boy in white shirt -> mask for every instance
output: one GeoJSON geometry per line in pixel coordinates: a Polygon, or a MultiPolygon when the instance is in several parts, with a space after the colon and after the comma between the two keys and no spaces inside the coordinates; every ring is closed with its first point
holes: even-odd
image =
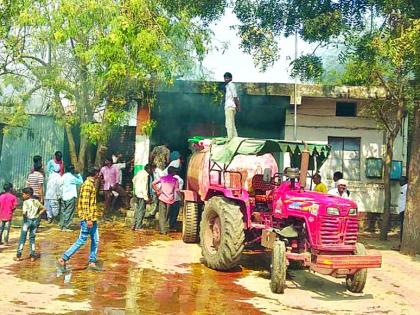
{"type": "Polygon", "coordinates": [[[40,218],[42,213],[46,211],[45,207],[38,200],[33,197],[33,190],[30,186],[22,190],[22,196],[24,200],[23,205],[23,223],[19,240],[17,252],[15,260],[20,261],[21,259],[22,253],[26,240],[29,231],[30,251],[31,262],[40,256],[35,253],[35,239],[36,233],[39,223],[40,218]]]}

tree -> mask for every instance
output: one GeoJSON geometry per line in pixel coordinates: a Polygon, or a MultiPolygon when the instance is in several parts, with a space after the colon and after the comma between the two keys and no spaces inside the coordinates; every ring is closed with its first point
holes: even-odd
{"type": "Polygon", "coordinates": [[[85,166],[89,144],[106,141],[110,131],[125,120],[127,110],[136,103],[142,106],[150,106],[153,101],[155,88],[160,84],[171,84],[175,78],[183,75],[191,70],[197,60],[201,60],[206,51],[209,35],[207,23],[216,18],[223,12],[224,1],[216,1],[217,5],[209,8],[207,0],[200,1],[98,0],[35,0],[25,2],[25,6],[9,22],[9,36],[1,38],[2,48],[13,57],[12,76],[24,76],[28,90],[35,90],[47,100],[48,110],[64,125],[68,139],[71,162],[82,170],[85,166]]]}
{"type": "Polygon", "coordinates": [[[401,252],[405,254],[414,255],[420,253],[420,207],[419,209],[420,201],[420,178],[419,174],[420,164],[420,107],[418,103],[413,114],[414,118],[413,129],[411,140],[411,151],[412,155],[410,160],[409,171],[409,182],[407,196],[407,200],[405,212],[405,216],[402,242],[401,247],[401,252]]]}
{"type": "MultiPolygon", "coordinates": [[[[384,174],[385,199],[380,238],[386,240],[388,234],[391,202],[390,173],[394,142],[401,128],[403,119],[412,107],[414,91],[410,82],[418,62],[415,57],[416,48],[415,39],[419,30],[419,22],[415,17],[416,6],[413,1],[385,1],[381,0],[341,1],[332,1],[265,0],[236,1],[235,12],[242,23],[238,28],[244,50],[253,54],[256,60],[264,69],[274,61],[278,55],[279,42],[274,45],[270,44],[273,38],[277,38],[281,35],[288,37],[296,33],[308,43],[318,43],[318,46],[341,45],[340,61],[345,64],[345,70],[341,79],[341,83],[383,87],[387,93],[387,98],[382,100],[374,100],[367,105],[365,112],[377,122],[384,129],[386,136],[386,146],[384,174]]],[[[323,75],[322,59],[315,51],[311,54],[302,56],[292,62],[292,75],[306,79],[319,80],[323,75]]]]}

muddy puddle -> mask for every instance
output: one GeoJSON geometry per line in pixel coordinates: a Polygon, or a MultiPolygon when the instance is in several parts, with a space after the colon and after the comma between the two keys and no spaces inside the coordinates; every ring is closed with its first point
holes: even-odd
{"type": "MultiPolygon", "coordinates": [[[[389,250],[389,245],[364,238],[370,247],[380,250],[383,257],[382,269],[373,269],[368,272],[368,281],[363,294],[354,294],[347,291],[342,279],[321,276],[302,270],[288,270],[286,294],[274,294],[270,291],[269,278],[270,255],[262,251],[245,251],[241,261],[241,267],[231,272],[219,272],[208,269],[200,262],[201,250],[197,244],[183,244],[180,233],[173,233],[169,236],[163,236],[153,230],[133,232],[118,222],[100,224],[100,244],[98,257],[102,272],[86,270],[89,244],[72,257],[69,264],[70,271],[64,274],[57,274],[56,259],[77,239],[78,231],[63,232],[51,227],[42,230],[38,236],[37,242],[42,257],[34,263],[27,259],[18,263],[12,261],[16,246],[16,232],[14,242],[10,248],[0,248],[0,284],[9,289],[0,295],[0,314],[214,314],[378,314],[417,314],[420,307],[417,289],[420,285],[420,258],[411,258],[389,250]]],[[[25,248],[24,257],[28,255],[25,248]]]]}
{"type": "MultiPolygon", "coordinates": [[[[240,314],[262,314],[252,304],[242,302],[256,295],[234,282],[248,273],[246,268],[228,273],[217,272],[204,267],[200,262],[200,250],[198,246],[183,244],[180,233],[173,233],[169,236],[162,236],[157,232],[150,230],[139,232],[132,232],[121,224],[117,223],[100,225],[99,265],[102,271],[91,271],[86,269],[89,243],[71,258],[65,274],[59,273],[55,261],[77,238],[78,232],[62,232],[54,228],[40,232],[37,242],[42,257],[34,263],[28,259],[8,266],[7,270],[19,279],[40,284],[53,284],[62,289],[71,289],[73,294],[60,294],[57,299],[64,302],[89,302],[90,310],[75,310],[67,313],[72,314],[240,314]]],[[[250,265],[259,265],[251,254],[245,261],[250,265]]],[[[29,296],[31,292],[21,292],[29,296]]],[[[44,313],[35,310],[32,313],[44,313]]],[[[28,256],[25,250],[24,257],[28,256]]]]}

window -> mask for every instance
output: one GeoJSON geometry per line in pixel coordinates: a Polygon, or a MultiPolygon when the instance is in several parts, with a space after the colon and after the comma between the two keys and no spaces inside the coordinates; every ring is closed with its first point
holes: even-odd
{"type": "Polygon", "coordinates": [[[331,145],[332,149],[330,161],[331,172],[328,175],[330,179],[332,179],[333,173],[337,171],[341,171],[343,173],[344,179],[351,180],[360,180],[360,138],[340,137],[328,137],[328,143],[331,145]]]}
{"type": "Polygon", "coordinates": [[[336,116],[349,117],[356,117],[357,109],[357,103],[355,102],[336,102],[336,116]]]}

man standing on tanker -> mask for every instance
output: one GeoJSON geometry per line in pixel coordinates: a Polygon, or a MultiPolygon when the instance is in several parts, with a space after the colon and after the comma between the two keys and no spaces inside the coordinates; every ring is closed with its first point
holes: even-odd
{"type": "Polygon", "coordinates": [[[234,137],[238,136],[235,124],[235,118],[236,112],[240,112],[240,104],[235,85],[232,81],[232,74],[228,72],[224,73],[225,91],[225,125],[227,132],[227,137],[228,141],[234,137]]]}

